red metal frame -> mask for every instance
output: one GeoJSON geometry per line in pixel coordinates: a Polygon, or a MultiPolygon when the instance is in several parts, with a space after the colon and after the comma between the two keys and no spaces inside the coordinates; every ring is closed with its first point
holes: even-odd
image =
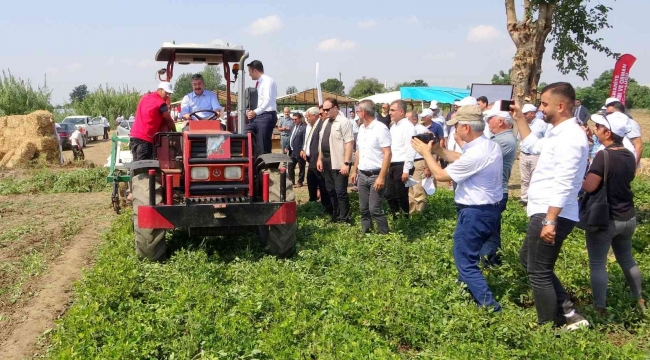
{"type": "Polygon", "coordinates": [[[262,176],[262,196],[263,202],[269,202],[269,190],[270,174],[265,172],[262,176]]]}
{"type": "Polygon", "coordinates": [[[254,193],[253,188],[254,188],[253,183],[254,172],[255,172],[253,160],[254,152],[253,154],[252,139],[252,135],[253,134],[249,133],[247,134],[248,138],[248,150],[247,155],[249,159],[248,175],[249,177],[249,197],[251,197],[252,198],[254,193]]]}

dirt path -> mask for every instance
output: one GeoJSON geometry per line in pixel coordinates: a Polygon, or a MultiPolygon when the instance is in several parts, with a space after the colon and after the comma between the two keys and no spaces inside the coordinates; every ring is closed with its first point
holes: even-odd
{"type": "MultiPolygon", "coordinates": [[[[45,331],[55,326],[54,321],[65,312],[71,300],[73,283],[82,277],[83,270],[92,265],[94,250],[100,242],[100,234],[109,227],[115,215],[110,206],[110,193],[100,193],[0,196],[0,346],[2,359],[18,359],[29,358],[40,351],[39,339],[45,331]]],[[[100,140],[89,144],[84,150],[86,161],[102,167],[110,153],[111,141],[100,140]]],[[[66,160],[72,158],[71,150],[64,150],[66,160]]]]}

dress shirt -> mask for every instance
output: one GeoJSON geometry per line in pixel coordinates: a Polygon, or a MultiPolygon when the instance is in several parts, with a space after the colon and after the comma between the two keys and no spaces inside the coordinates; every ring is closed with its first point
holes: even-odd
{"type": "Polygon", "coordinates": [[[416,135],[415,127],[408,119],[403,118],[391,127],[390,126],[391,141],[392,163],[400,162],[404,162],[403,173],[409,173],[414,166],[414,158],[416,153],[411,144],[412,137],[416,135]]]}
{"type": "Polygon", "coordinates": [[[308,122],[307,121],[306,132],[307,136],[305,137],[305,141],[303,145],[303,151],[305,151],[306,156],[310,156],[310,145],[314,130],[317,128],[321,120],[317,119],[315,123],[312,125],[308,122]]]}
{"type": "Polygon", "coordinates": [[[102,124],[103,122],[104,127],[110,127],[110,124],[107,118],[103,117],[101,118],[102,120],[102,124]]]}
{"type": "Polygon", "coordinates": [[[575,221],[579,220],[578,194],[582,186],[584,175],[588,164],[589,146],[587,138],[581,127],[576,123],[575,118],[571,118],[552,128],[545,137],[541,139],[532,134],[528,135],[521,143],[522,148],[529,149],[528,153],[540,154],[536,168],[532,175],[528,192],[528,202],[527,213],[529,217],[536,214],[546,214],[550,206],[561,208],[560,217],[575,221]]]}
{"type": "MultiPolygon", "coordinates": [[[[546,134],[549,127],[549,124],[545,123],[544,120],[536,117],[533,120],[529,125],[530,130],[533,135],[540,139],[544,137],[546,134]]],[[[519,132],[517,135],[517,140],[521,140],[519,132]]],[[[524,152],[522,148],[520,150],[526,154],[529,154],[525,152],[524,152]]]]}
{"type": "MultiPolygon", "coordinates": [[[[192,92],[184,96],[181,102],[181,116],[192,113],[199,110],[209,110],[220,111],[222,108],[215,93],[211,91],[205,90],[200,96],[192,92]]],[[[200,117],[209,117],[214,114],[207,112],[196,113],[200,117]]],[[[192,120],[196,120],[193,117],[192,120]]]]}
{"type": "Polygon", "coordinates": [[[282,130],[281,133],[282,136],[289,136],[291,133],[295,125],[293,119],[290,117],[286,118],[282,118],[281,122],[280,123],[280,127],[287,127],[290,129],[288,130],[282,130]]]}
{"type": "Polygon", "coordinates": [[[351,125],[348,119],[344,116],[339,114],[334,120],[327,119],[323,125],[319,137],[319,152],[323,147],[323,141],[328,141],[330,152],[331,162],[333,170],[339,170],[343,166],[345,161],[351,161],[351,159],[345,159],[345,145],[350,142],[354,141],[351,125]],[[325,139],[324,136],[328,122],[331,122],[330,134],[329,139],[325,139]]]}
{"type": "Polygon", "coordinates": [[[277,109],[276,98],[277,100],[277,86],[274,80],[266,74],[262,74],[260,78],[257,81],[258,107],[253,111],[258,115],[264,112],[275,112],[277,109]]]}
{"type": "Polygon", "coordinates": [[[357,123],[358,118],[354,117],[356,118],[350,118],[349,120],[351,124],[352,128],[352,130],[353,134],[357,134],[359,131],[359,126],[357,123]]]}
{"type": "Polygon", "coordinates": [[[448,165],[445,169],[447,173],[453,181],[457,183],[457,187],[455,193],[455,202],[464,205],[480,205],[495,204],[502,200],[503,196],[502,185],[502,178],[503,160],[500,146],[482,135],[481,136],[466,144],[462,147],[463,153],[459,159],[448,165]]]}
{"type": "Polygon", "coordinates": [[[358,165],[358,169],[366,171],[380,170],[383,164],[384,156],[382,149],[391,146],[391,134],[388,128],[382,123],[377,120],[373,120],[368,127],[364,123],[359,127],[359,131],[357,140],[358,144],[358,149],[360,156],[358,165]]]}
{"type": "MultiPolygon", "coordinates": [[[[418,123],[414,126],[416,134],[417,135],[423,134],[426,133],[431,132],[428,128],[423,125],[418,123]]],[[[421,160],[423,159],[423,156],[416,152],[415,154],[414,161],[421,160]]]]}

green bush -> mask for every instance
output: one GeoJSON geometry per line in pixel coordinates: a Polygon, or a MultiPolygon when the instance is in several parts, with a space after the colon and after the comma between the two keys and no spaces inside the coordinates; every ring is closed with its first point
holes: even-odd
{"type": "MultiPolygon", "coordinates": [[[[504,310],[499,315],[478,308],[463,286],[459,285],[451,250],[456,216],[451,192],[441,190],[429,199],[429,207],[423,215],[392,224],[393,234],[362,236],[358,225],[351,227],[330,224],[318,204],[308,203],[299,207],[299,252],[292,260],[280,261],[261,253],[255,236],[212,238],[191,242],[182,230],[168,235],[171,246],[177,250],[165,264],[139,261],[134,254],[131,213],[123,214],[107,232],[95,266],[77,286],[75,302],[53,333],[49,357],[65,359],[169,358],[244,359],[398,359],[402,358],[519,359],[631,359],[647,357],[650,346],[650,327],[643,315],[635,311],[621,271],[613,262],[610,271],[610,317],[601,318],[591,305],[588,264],[582,231],[573,231],[557,264],[557,273],[581,310],[593,324],[593,328],[558,334],[549,326],[537,326],[530,285],[517,257],[527,223],[525,212],[515,201],[509,203],[503,222],[503,265],[484,272],[504,310]]],[[[650,275],[650,228],[646,219],[641,221],[634,239],[636,256],[646,280],[650,275]]],[[[648,183],[636,183],[635,190],[650,194],[648,183]]],[[[352,198],[352,209],[359,209],[356,200],[352,198]]]]}
{"type": "Polygon", "coordinates": [[[650,142],[645,142],[647,143],[643,143],[643,149],[641,157],[644,158],[650,158],[650,142]]]}
{"type": "Polygon", "coordinates": [[[107,168],[78,169],[66,171],[54,171],[46,168],[34,172],[33,176],[26,178],[17,180],[13,178],[0,178],[0,195],[23,194],[50,193],[91,192],[104,191],[109,189],[106,179],[108,172],[107,168]]]}
{"type": "Polygon", "coordinates": [[[46,84],[43,88],[33,89],[29,81],[26,81],[14,76],[10,71],[5,72],[3,69],[0,79],[0,116],[11,115],[23,115],[38,110],[47,110],[52,111],[52,107],[50,103],[51,92],[48,90],[46,84]]]}
{"type": "Polygon", "coordinates": [[[139,92],[133,88],[126,87],[117,89],[100,87],[86,95],[82,101],[75,101],[72,105],[76,114],[81,115],[97,116],[104,115],[109,121],[112,128],[116,127],[115,119],[121,114],[126,118],[135,113],[138,104],[141,96],[139,92]]]}

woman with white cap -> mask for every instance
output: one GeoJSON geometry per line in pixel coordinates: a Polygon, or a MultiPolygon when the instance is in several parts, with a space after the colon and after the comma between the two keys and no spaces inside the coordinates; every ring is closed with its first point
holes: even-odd
{"type": "Polygon", "coordinates": [[[604,229],[586,231],[586,241],[589,258],[591,283],[595,306],[602,314],[606,314],[606,295],[608,282],[607,265],[607,259],[610,246],[613,250],[617,261],[621,267],[628,285],[633,296],[638,299],[638,305],[645,310],[645,301],[642,297],[642,278],[639,268],[632,255],[632,239],[636,226],[636,218],[631,183],[634,179],[636,166],[634,154],[623,146],[623,140],[628,130],[628,117],[622,113],[613,113],[605,116],[597,115],[592,115],[591,120],[596,123],[596,135],[605,148],[596,154],[581,188],[591,196],[595,196],[600,191],[605,191],[607,202],[609,206],[609,218],[604,229]]]}

